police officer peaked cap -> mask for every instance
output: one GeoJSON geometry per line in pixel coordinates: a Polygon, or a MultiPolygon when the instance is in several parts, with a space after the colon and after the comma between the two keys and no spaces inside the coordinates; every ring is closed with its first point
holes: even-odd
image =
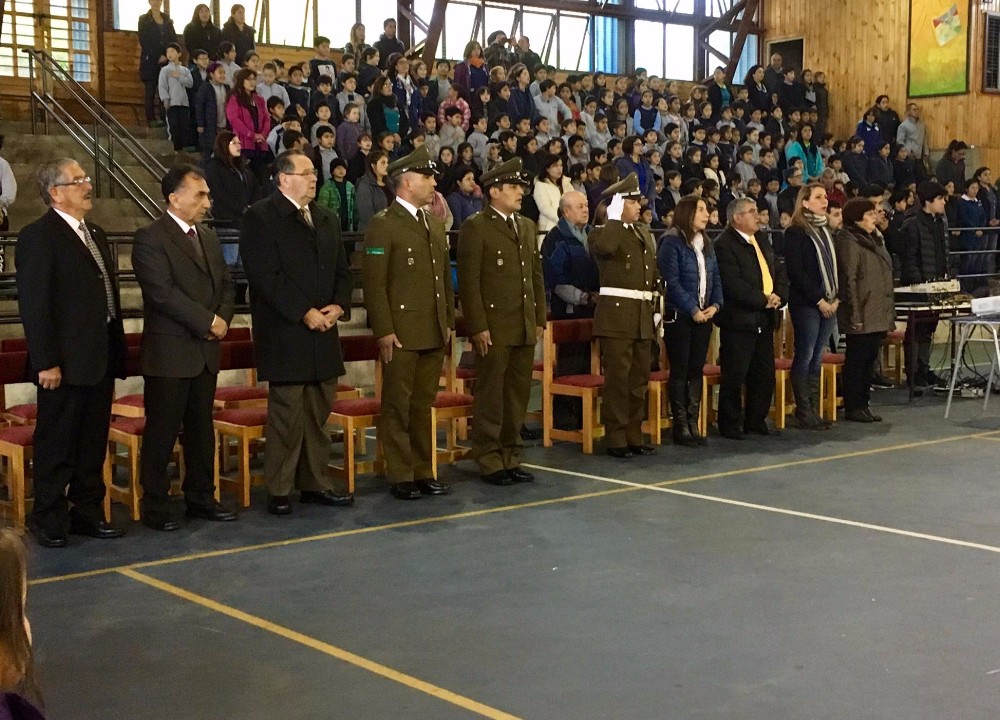
{"type": "Polygon", "coordinates": [[[518,156],[505,162],[493,169],[481,175],[480,182],[483,188],[486,189],[493,185],[500,184],[515,184],[530,187],[531,183],[531,178],[529,174],[523,171],[522,160],[518,156]]]}
{"type": "Polygon", "coordinates": [[[621,195],[625,198],[638,200],[644,196],[639,187],[638,175],[632,171],[627,177],[603,191],[602,198],[610,198],[617,194],[621,195]]]}
{"type": "Polygon", "coordinates": [[[395,178],[404,173],[409,172],[415,172],[427,175],[433,175],[437,173],[436,164],[431,157],[429,152],[426,146],[421,146],[408,155],[390,163],[387,170],[389,175],[395,178]]]}

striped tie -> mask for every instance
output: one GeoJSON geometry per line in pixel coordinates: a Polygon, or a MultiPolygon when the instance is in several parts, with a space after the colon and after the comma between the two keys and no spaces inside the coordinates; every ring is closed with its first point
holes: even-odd
{"type": "Polygon", "coordinates": [[[109,318],[116,318],[116,312],[113,285],[105,264],[104,259],[96,245],[85,223],[81,222],[79,226],[80,231],[83,233],[85,244],[99,268],[101,272],[105,288],[107,309],[109,318]]]}

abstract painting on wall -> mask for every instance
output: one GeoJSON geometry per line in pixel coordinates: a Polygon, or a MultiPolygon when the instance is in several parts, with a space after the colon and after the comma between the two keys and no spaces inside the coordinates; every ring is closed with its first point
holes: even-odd
{"type": "Polygon", "coordinates": [[[969,3],[965,0],[911,0],[910,8],[908,93],[910,97],[923,97],[967,93],[969,89],[969,3]]]}

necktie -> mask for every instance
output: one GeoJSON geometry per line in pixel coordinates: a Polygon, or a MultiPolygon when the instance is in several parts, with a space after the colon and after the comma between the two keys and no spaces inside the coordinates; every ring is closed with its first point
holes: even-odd
{"type": "Polygon", "coordinates": [[[762,288],[764,296],[770,296],[774,289],[773,280],[765,259],[761,250],[754,236],[750,236],[749,242],[754,249],[760,269],[762,280],[762,288]]]}
{"type": "Polygon", "coordinates": [[[416,218],[418,222],[422,227],[425,232],[429,235],[429,226],[426,215],[426,211],[422,209],[418,209],[416,213],[416,218]]]}
{"type": "Polygon", "coordinates": [[[187,234],[191,241],[194,250],[199,260],[204,260],[204,253],[197,235],[196,231],[193,227],[188,229],[187,234]]]}
{"type": "Polygon", "coordinates": [[[514,235],[515,239],[519,239],[516,224],[512,214],[511,216],[507,218],[507,223],[514,235]]]}
{"type": "Polygon", "coordinates": [[[302,206],[299,210],[299,214],[308,226],[312,229],[314,229],[314,227],[310,212],[308,206],[302,206]]]}
{"type": "Polygon", "coordinates": [[[109,318],[116,317],[113,286],[103,258],[94,241],[85,223],[81,222],[79,226],[80,231],[83,233],[85,244],[98,266],[101,272],[106,294],[106,304],[109,318]]]}

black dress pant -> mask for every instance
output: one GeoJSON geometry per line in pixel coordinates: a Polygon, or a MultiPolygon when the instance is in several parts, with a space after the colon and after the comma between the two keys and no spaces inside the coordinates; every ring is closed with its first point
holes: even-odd
{"type": "Polygon", "coordinates": [[[146,424],[142,445],[140,474],[143,491],[143,512],[163,512],[168,501],[169,483],[167,469],[178,433],[183,429],[182,441],[185,466],[183,493],[189,503],[205,505],[214,501],[214,451],[213,404],[218,376],[205,368],[199,375],[189,378],[145,377],[144,397],[146,424]]]}
{"type": "Polygon", "coordinates": [[[64,534],[70,511],[90,523],[102,520],[104,493],[103,468],[107,447],[110,414],[115,380],[109,374],[94,386],[62,385],[53,390],[38,389],[37,398],[38,411],[34,437],[34,501],[31,523],[53,535],[64,534]]]}
{"type": "Polygon", "coordinates": [[[664,343],[670,365],[670,376],[668,382],[668,388],[671,393],[679,393],[671,397],[686,397],[687,387],[690,381],[700,381],[703,375],[705,362],[713,328],[712,322],[697,323],[688,315],[678,314],[675,320],[664,325],[664,343]]]}
{"type": "Polygon", "coordinates": [[[850,334],[846,335],[846,353],[843,371],[843,393],[845,412],[868,409],[870,398],[870,387],[874,366],[879,354],[886,332],[876,333],[850,334]]]}
{"type": "Polygon", "coordinates": [[[161,107],[158,92],[158,78],[153,80],[143,81],[144,87],[144,106],[147,123],[151,123],[156,120],[156,108],[161,107]]]}
{"type": "Polygon", "coordinates": [[[723,328],[720,332],[720,357],[721,377],[719,395],[718,424],[720,432],[737,433],[747,429],[759,427],[765,423],[772,401],[775,381],[774,370],[773,330],[768,323],[758,329],[739,329],[723,328]],[[743,407],[743,390],[745,386],[745,411],[743,407]]]}
{"type": "Polygon", "coordinates": [[[186,106],[172,106],[167,111],[168,131],[175,151],[178,152],[191,145],[191,131],[190,108],[186,106]]]}

